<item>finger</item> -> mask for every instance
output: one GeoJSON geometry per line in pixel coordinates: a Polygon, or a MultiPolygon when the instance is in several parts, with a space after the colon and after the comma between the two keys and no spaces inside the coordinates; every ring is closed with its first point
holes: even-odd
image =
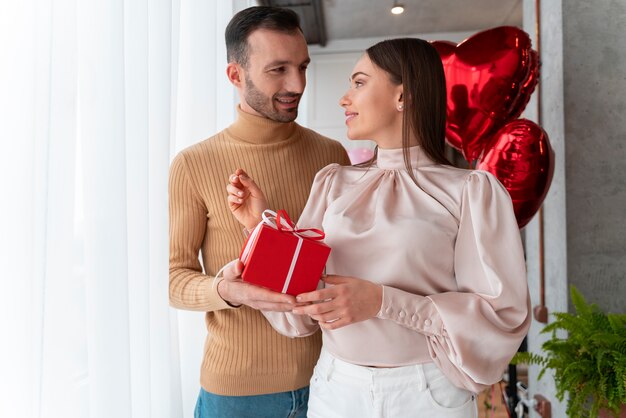
{"type": "Polygon", "coordinates": [[[232,195],[228,195],[227,198],[228,203],[237,208],[243,203],[243,199],[237,196],[232,195]]]}
{"type": "Polygon", "coordinates": [[[235,172],[235,175],[240,176],[242,175],[246,177],[250,177],[246,171],[241,168],[237,168],[235,172]]]}
{"type": "Polygon", "coordinates": [[[242,198],[245,196],[245,191],[240,187],[238,187],[232,184],[228,184],[226,187],[228,194],[242,198]]]}
{"type": "Polygon", "coordinates": [[[281,303],[261,302],[254,302],[253,307],[259,310],[271,311],[276,312],[290,312],[293,306],[292,304],[286,303],[281,303]]]}
{"type": "Polygon", "coordinates": [[[245,172],[241,173],[238,177],[243,186],[249,189],[249,191],[252,195],[256,197],[263,196],[263,194],[260,188],[253,179],[248,176],[245,172]]]}
{"type": "Polygon", "coordinates": [[[237,259],[233,264],[234,271],[235,271],[237,275],[241,275],[244,267],[243,261],[242,263],[241,260],[237,259]]]}
{"type": "Polygon", "coordinates": [[[339,318],[339,319],[333,321],[327,322],[318,322],[319,326],[324,329],[328,330],[332,330],[340,328],[350,324],[349,320],[343,318],[339,318]]]}
{"type": "Polygon", "coordinates": [[[238,260],[229,263],[226,268],[224,268],[223,276],[225,280],[241,280],[241,273],[243,269],[243,264],[238,260]]]}
{"type": "Polygon", "coordinates": [[[235,173],[236,174],[231,174],[229,177],[229,183],[235,186],[241,186],[241,183],[238,175],[235,173]]]}
{"type": "Polygon", "coordinates": [[[336,294],[335,290],[331,288],[327,288],[300,294],[296,296],[296,302],[317,302],[326,300],[334,298],[336,294]]]}
{"type": "Polygon", "coordinates": [[[318,315],[310,315],[310,317],[316,320],[321,323],[332,322],[336,320],[341,317],[341,314],[336,310],[335,310],[330,311],[330,312],[318,315]]]}
{"type": "Polygon", "coordinates": [[[311,304],[307,306],[297,306],[293,307],[293,312],[294,314],[314,316],[312,315],[322,315],[331,312],[335,311],[336,307],[333,301],[325,302],[311,304]]]}
{"type": "Polygon", "coordinates": [[[291,295],[286,294],[273,291],[266,289],[262,287],[250,284],[247,290],[247,295],[248,299],[257,303],[276,303],[289,304],[292,309],[295,303],[295,298],[291,295]]]}
{"type": "Polygon", "coordinates": [[[322,279],[325,283],[332,284],[339,284],[344,283],[348,281],[346,277],[342,276],[333,275],[329,275],[325,277],[322,277],[322,279]]]}

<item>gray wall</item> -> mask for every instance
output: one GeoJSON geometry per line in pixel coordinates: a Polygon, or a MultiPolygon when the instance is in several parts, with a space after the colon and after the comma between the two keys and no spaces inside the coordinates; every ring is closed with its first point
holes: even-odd
{"type": "Polygon", "coordinates": [[[564,83],[565,137],[568,265],[569,279],[588,299],[611,311],[626,311],[626,181],[626,52],[626,0],[605,0],[591,2],[563,1],[563,59],[565,71],[564,83]]]}
{"type": "MultiPolygon", "coordinates": [[[[568,0],[544,0],[541,4],[541,124],[548,134],[557,157],[553,182],[544,206],[544,227],[546,303],[550,312],[568,310],[568,286],[573,283],[591,301],[610,311],[626,311],[626,178],[626,158],[624,146],[626,138],[626,53],[621,42],[626,32],[626,0],[584,2],[568,0]]],[[[535,218],[525,229],[529,282],[533,306],[539,303],[539,223],[535,218]]],[[[531,394],[540,393],[549,398],[553,405],[552,417],[565,417],[565,406],[555,399],[553,382],[549,375],[537,382],[538,369],[533,367],[529,372],[531,394]]],[[[535,0],[524,0],[524,28],[535,40],[535,0]]],[[[529,350],[538,352],[545,337],[538,334],[544,325],[533,320],[529,338],[529,350]]],[[[527,118],[538,120],[536,94],[524,113],[527,118]]]]}

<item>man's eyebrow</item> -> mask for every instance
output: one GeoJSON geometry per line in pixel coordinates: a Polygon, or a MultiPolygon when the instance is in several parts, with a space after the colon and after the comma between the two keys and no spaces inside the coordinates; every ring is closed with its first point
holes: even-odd
{"type": "Polygon", "coordinates": [[[356,72],[350,76],[349,81],[351,81],[356,77],[359,75],[363,75],[369,77],[371,77],[367,74],[359,71],[360,72],[356,72]]]}
{"type": "Polygon", "coordinates": [[[265,66],[265,69],[270,69],[268,68],[285,65],[289,63],[289,61],[285,60],[276,60],[278,61],[273,61],[269,63],[265,66]]]}
{"type": "MultiPolygon", "coordinates": [[[[263,68],[268,69],[274,67],[286,65],[292,63],[292,61],[286,60],[278,60],[270,62],[263,68]]],[[[308,65],[311,61],[310,57],[308,58],[299,65],[308,65]]]]}

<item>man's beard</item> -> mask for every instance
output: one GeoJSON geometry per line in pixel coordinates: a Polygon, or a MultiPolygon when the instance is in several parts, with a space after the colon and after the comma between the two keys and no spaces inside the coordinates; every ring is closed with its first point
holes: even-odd
{"type": "MultiPolygon", "coordinates": [[[[273,104],[274,97],[270,98],[263,94],[246,75],[246,88],[244,93],[244,97],[247,104],[259,114],[267,118],[275,121],[284,123],[293,121],[297,118],[298,112],[297,106],[292,109],[282,111],[274,107],[273,104]]],[[[277,96],[277,97],[288,98],[296,98],[300,97],[300,94],[294,93],[286,93],[277,96]]]]}

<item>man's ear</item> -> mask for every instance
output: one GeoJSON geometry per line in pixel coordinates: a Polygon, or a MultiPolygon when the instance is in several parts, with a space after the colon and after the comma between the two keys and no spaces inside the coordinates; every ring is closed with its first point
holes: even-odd
{"type": "Polygon", "coordinates": [[[243,86],[242,83],[243,76],[240,65],[236,63],[230,62],[227,66],[226,70],[227,76],[229,80],[234,86],[239,88],[243,86]]]}

